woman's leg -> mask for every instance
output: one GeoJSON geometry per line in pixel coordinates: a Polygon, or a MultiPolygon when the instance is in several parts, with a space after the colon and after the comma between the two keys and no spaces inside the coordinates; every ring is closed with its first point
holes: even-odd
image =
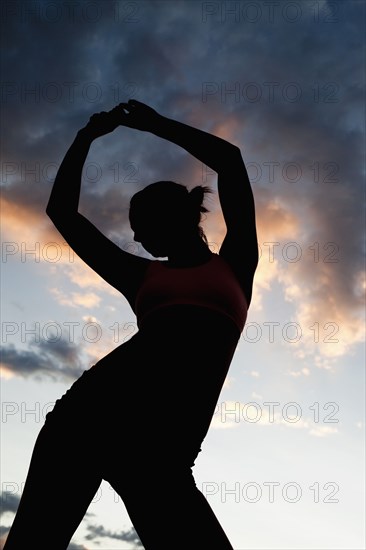
{"type": "MultiPolygon", "coordinates": [[[[75,391],[72,389],[56,403],[54,410],[47,415],[46,420],[36,439],[24,488],[16,515],[4,546],[4,550],[21,550],[32,547],[42,550],[66,550],[73,535],[82,520],[91,501],[94,497],[102,480],[93,451],[93,439],[83,423],[78,422],[71,415],[72,411],[69,395],[75,391]]],[[[76,395],[82,398],[80,387],[85,380],[82,376],[75,384],[78,389],[76,395]]]]}
{"type": "Polygon", "coordinates": [[[50,433],[48,426],[43,426],[37,438],[33,452],[24,488],[16,515],[3,550],[21,550],[32,547],[42,550],[66,550],[73,535],[83,518],[91,501],[94,497],[102,480],[101,476],[88,464],[90,457],[90,450],[75,445],[68,441],[62,442],[56,433],[50,433]]]}
{"type": "Polygon", "coordinates": [[[111,390],[117,385],[114,373],[119,373],[118,380],[122,387],[129,386],[126,368],[120,373],[124,364],[128,365],[131,358],[129,351],[134,349],[132,343],[127,342],[109,354],[82,374],[56,403],[52,411],[46,415],[46,420],[36,439],[24,488],[17,512],[3,550],[24,550],[30,547],[35,547],[39,550],[66,550],[73,535],[83,518],[102,481],[101,464],[109,458],[102,454],[109,442],[105,435],[109,429],[113,434],[115,424],[121,417],[125,399],[111,396],[111,390]],[[113,417],[110,413],[110,407],[119,416],[113,417]]]}
{"type": "Polygon", "coordinates": [[[152,453],[147,449],[144,453],[139,454],[135,449],[129,468],[124,467],[118,472],[109,472],[105,477],[117,493],[121,496],[131,520],[146,550],[191,550],[206,549],[213,550],[234,550],[208,502],[196,485],[191,468],[171,458],[157,461],[152,457],[152,453]]]}

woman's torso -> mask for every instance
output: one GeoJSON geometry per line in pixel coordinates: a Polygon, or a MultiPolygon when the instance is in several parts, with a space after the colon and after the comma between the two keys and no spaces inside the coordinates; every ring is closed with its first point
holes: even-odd
{"type": "MultiPolygon", "coordinates": [[[[218,313],[232,322],[240,335],[244,327],[246,319],[248,306],[243,290],[229,264],[220,256],[212,253],[208,260],[198,265],[183,268],[169,267],[168,262],[152,261],[137,292],[134,307],[139,328],[143,327],[147,319],[159,311],[160,313],[171,306],[194,306],[212,313],[218,313]]],[[[177,312],[184,310],[177,309],[173,310],[177,312]]],[[[150,322],[149,327],[153,327],[150,322]]]]}
{"type": "Polygon", "coordinates": [[[191,268],[171,268],[158,261],[151,263],[137,296],[135,309],[139,330],[131,339],[116,348],[98,363],[111,364],[124,375],[140,376],[147,381],[154,371],[153,381],[165,373],[169,376],[178,375],[182,372],[194,376],[198,385],[210,384],[211,380],[215,386],[223,382],[235,351],[247,313],[246,301],[242,290],[229,266],[217,254],[213,254],[209,261],[191,268]]]}

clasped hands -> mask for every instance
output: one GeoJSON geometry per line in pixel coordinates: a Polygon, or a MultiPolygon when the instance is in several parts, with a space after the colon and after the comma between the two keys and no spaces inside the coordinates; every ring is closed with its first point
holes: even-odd
{"type": "Polygon", "coordinates": [[[157,127],[157,125],[162,118],[154,109],[143,103],[136,100],[131,99],[126,103],[121,103],[108,112],[104,111],[91,115],[88,124],[81,131],[94,139],[114,131],[119,126],[124,126],[145,131],[151,131],[157,127]]]}

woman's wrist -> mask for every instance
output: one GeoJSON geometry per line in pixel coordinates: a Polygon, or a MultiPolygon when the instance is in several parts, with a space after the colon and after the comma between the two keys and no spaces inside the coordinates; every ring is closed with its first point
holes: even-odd
{"type": "Polygon", "coordinates": [[[174,120],[169,118],[162,115],[158,115],[160,116],[154,121],[154,125],[153,128],[149,129],[150,132],[159,137],[160,137],[167,139],[169,138],[165,137],[170,133],[169,131],[171,128],[171,123],[175,122],[174,120]]]}

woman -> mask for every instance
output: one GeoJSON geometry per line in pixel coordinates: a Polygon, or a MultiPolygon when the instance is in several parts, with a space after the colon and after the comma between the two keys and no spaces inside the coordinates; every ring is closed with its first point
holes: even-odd
{"type": "Polygon", "coordinates": [[[207,501],[195,484],[192,468],[206,434],[245,321],[252,294],[252,283],[258,260],[254,199],[240,149],[224,140],[159,114],[152,108],[134,99],[107,112],[93,115],[87,125],[78,132],[58,171],[46,211],[59,231],[77,254],[96,272],[125,296],[137,317],[139,331],[128,341],[118,347],[82,374],[50,412],[37,438],[19,507],[4,550],[22,550],[34,541],[38,550],[65,550],[103,479],[107,480],[122,498],[132,522],[146,550],[191,549],[232,550],[232,546],[207,501]],[[82,168],[93,140],[110,132],[120,125],[153,133],[180,146],[218,173],[218,192],[227,231],[218,255],[211,253],[200,225],[201,213],[207,211],[202,204],[207,188],[198,185],[190,193],[186,187],[173,182],[155,182],[131,197],[129,216],[134,237],[152,256],[168,260],[151,260],[125,252],[109,240],[78,211],[82,168]],[[34,533],[34,526],[42,522],[41,533],[34,533]]]}

